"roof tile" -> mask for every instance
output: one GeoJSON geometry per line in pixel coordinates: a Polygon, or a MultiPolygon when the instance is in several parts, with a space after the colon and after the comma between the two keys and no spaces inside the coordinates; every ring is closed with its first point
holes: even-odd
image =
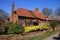
{"type": "Polygon", "coordinates": [[[25,9],[21,8],[18,8],[16,11],[18,16],[30,17],[34,18],[45,19],[46,19],[46,16],[44,14],[37,12],[25,9]]]}

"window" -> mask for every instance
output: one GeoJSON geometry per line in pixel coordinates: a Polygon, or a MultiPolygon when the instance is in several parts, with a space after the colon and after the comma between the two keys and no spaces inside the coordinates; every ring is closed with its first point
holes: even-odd
{"type": "Polygon", "coordinates": [[[33,22],[34,26],[37,26],[39,24],[37,22],[33,22]]]}
{"type": "Polygon", "coordinates": [[[20,20],[24,20],[24,17],[19,17],[20,20]]]}

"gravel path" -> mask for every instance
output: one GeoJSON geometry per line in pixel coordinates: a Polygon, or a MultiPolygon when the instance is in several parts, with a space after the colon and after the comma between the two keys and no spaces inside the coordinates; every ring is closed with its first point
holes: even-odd
{"type": "Polygon", "coordinates": [[[60,40],[60,33],[57,33],[54,35],[44,39],[45,40],[60,40]]]}

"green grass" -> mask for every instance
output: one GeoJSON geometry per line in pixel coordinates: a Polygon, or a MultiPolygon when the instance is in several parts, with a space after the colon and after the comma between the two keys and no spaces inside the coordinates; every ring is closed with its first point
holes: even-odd
{"type": "Polygon", "coordinates": [[[57,33],[58,32],[60,32],[60,30],[55,30],[57,31],[52,32],[54,31],[50,32],[46,32],[45,34],[33,37],[28,38],[24,38],[24,40],[43,40],[43,39],[53,35],[57,33]]]}

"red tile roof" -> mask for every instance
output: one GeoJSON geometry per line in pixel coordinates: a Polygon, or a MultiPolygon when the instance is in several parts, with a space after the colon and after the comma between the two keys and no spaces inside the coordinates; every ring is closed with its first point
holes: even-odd
{"type": "Polygon", "coordinates": [[[34,17],[28,10],[21,8],[20,8],[16,10],[18,16],[30,17],[34,17]]]}
{"type": "Polygon", "coordinates": [[[34,14],[36,18],[45,19],[46,19],[46,16],[44,14],[40,13],[32,13],[34,14]]]}
{"type": "Polygon", "coordinates": [[[45,19],[46,17],[44,14],[36,12],[29,10],[21,8],[18,8],[16,11],[17,15],[19,16],[30,17],[34,18],[45,19]]]}

